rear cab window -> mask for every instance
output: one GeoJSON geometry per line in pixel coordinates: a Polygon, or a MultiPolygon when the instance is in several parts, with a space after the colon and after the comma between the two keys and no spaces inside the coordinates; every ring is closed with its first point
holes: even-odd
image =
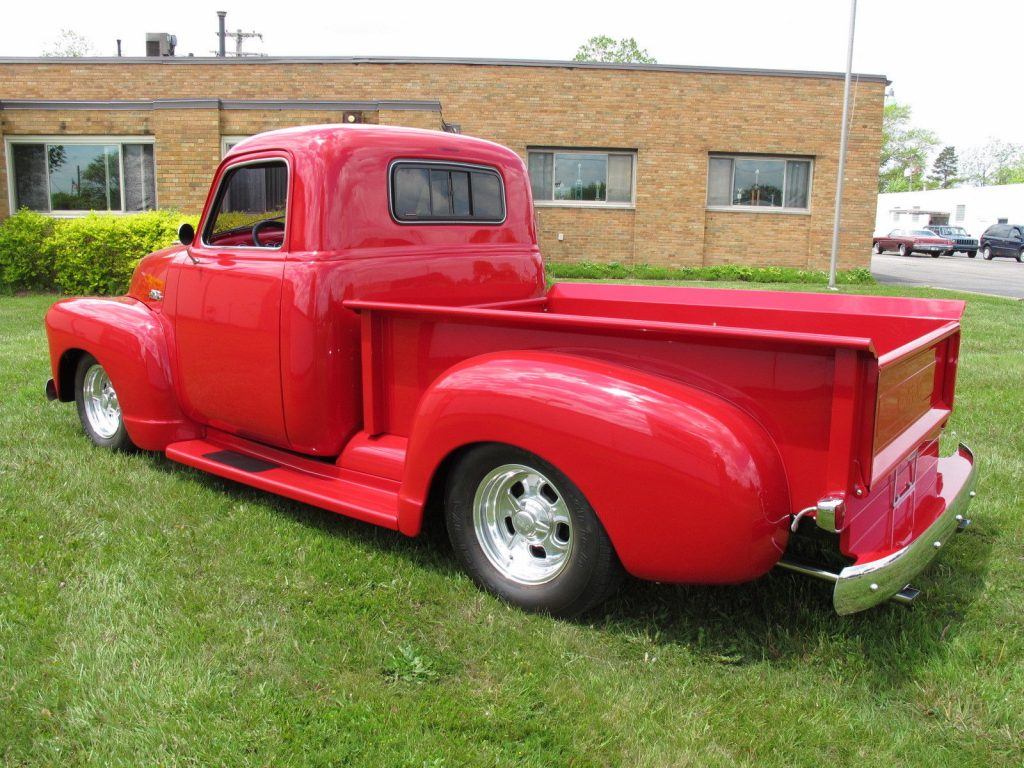
{"type": "Polygon", "coordinates": [[[240,163],[229,168],[224,174],[203,232],[203,244],[209,246],[278,249],[283,245],[286,222],[288,183],[288,164],[282,159],[273,158],[240,163]]]}
{"type": "Polygon", "coordinates": [[[495,169],[477,165],[424,161],[395,161],[391,166],[389,190],[392,217],[400,223],[452,223],[501,224],[505,218],[505,194],[501,177],[495,169]]]}

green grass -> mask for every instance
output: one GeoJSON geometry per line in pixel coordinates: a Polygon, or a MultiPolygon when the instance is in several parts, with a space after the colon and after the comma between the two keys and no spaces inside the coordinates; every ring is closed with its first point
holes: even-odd
{"type": "Polygon", "coordinates": [[[73,407],[43,399],[48,364],[41,319],[51,297],[0,298],[0,758],[5,765],[703,766],[1020,766],[1024,760],[1024,542],[1022,530],[1024,352],[1021,303],[982,297],[968,299],[957,411],[949,438],[973,445],[982,471],[973,524],[916,583],[926,591],[913,610],[887,606],[844,619],[831,613],[828,586],[782,572],[736,588],[697,588],[630,582],[619,596],[583,622],[568,622],[520,613],[479,592],[454,566],[443,542],[410,539],[203,475],[154,455],[114,455],[91,447],[80,433],[73,407]]]}
{"type": "MultiPolygon", "coordinates": [[[[602,263],[583,261],[573,262],[546,262],[546,273],[550,278],[599,280],[610,279],[620,280],[727,281],[762,283],[790,283],[827,285],[829,275],[823,271],[774,266],[721,265],[677,267],[646,264],[624,264],[617,262],[602,263]]],[[[851,284],[872,285],[876,282],[867,268],[855,268],[837,271],[837,284],[851,284]]]]}

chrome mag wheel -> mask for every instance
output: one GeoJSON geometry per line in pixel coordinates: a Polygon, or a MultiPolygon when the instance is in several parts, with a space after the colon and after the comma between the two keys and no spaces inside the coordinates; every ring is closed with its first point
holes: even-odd
{"type": "Polygon", "coordinates": [[[111,439],[116,435],[121,425],[122,416],[117,396],[111,381],[103,367],[98,364],[93,364],[85,372],[82,388],[84,411],[90,427],[100,438],[111,439]]]}
{"type": "Polygon", "coordinates": [[[567,505],[559,489],[542,472],[523,464],[505,464],[490,471],[478,484],[473,503],[473,526],[476,537],[486,557],[502,576],[520,585],[540,585],[555,579],[569,564],[573,547],[573,522],[567,505]]]}

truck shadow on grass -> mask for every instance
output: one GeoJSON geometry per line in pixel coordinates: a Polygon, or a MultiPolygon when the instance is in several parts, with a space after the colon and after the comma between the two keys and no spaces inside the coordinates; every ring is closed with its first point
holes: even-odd
{"type": "MultiPolygon", "coordinates": [[[[945,654],[945,646],[962,630],[969,608],[984,587],[996,531],[991,520],[973,525],[914,582],[924,591],[911,608],[889,603],[852,616],[837,616],[831,605],[831,584],[776,570],[756,581],[735,586],[667,585],[627,577],[619,594],[580,618],[568,621],[584,631],[643,642],[653,654],[681,649],[703,663],[736,666],[765,663],[782,668],[818,663],[851,665],[881,688],[896,688],[913,679],[920,664],[930,657],[945,654]]],[[[438,516],[429,517],[422,536],[413,538],[194,470],[159,457],[154,463],[159,469],[241,500],[258,503],[327,537],[341,537],[368,550],[397,555],[413,569],[429,569],[456,580],[461,572],[438,516]]]]}

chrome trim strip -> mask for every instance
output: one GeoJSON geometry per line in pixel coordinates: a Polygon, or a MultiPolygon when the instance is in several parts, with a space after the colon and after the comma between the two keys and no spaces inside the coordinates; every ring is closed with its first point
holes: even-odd
{"type": "Polygon", "coordinates": [[[837,613],[844,615],[864,610],[894,597],[906,587],[912,578],[930,563],[961,524],[965,510],[973,497],[973,490],[976,480],[976,470],[973,453],[961,442],[956,453],[970,464],[970,470],[963,485],[941,514],[924,533],[904,548],[879,560],[846,567],[838,574],[833,595],[833,604],[837,613]]]}

